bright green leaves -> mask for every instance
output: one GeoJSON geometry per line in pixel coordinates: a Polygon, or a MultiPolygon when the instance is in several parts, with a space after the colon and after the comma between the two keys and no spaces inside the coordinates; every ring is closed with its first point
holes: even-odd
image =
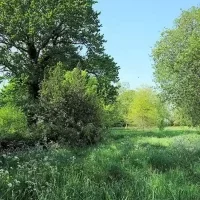
{"type": "Polygon", "coordinates": [[[183,12],[181,16],[175,22],[174,28],[164,31],[161,38],[157,43],[154,48],[152,54],[154,61],[155,76],[156,80],[160,87],[163,92],[163,96],[168,100],[178,107],[182,108],[188,116],[192,117],[194,126],[200,123],[199,117],[200,111],[199,107],[200,103],[199,99],[200,85],[200,55],[200,38],[199,34],[200,30],[200,9],[197,7],[193,7],[192,9],[183,12]]]}
{"type": "Polygon", "coordinates": [[[26,135],[27,126],[26,122],[26,118],[23,112],[18,108],[12,105],[7,105],[5,106],[0,108],[0,138],[6,137],[10,138],[9,137],[15,134],[22,135],[26,135]]]}
{"type": "Polygon", "coordinates": [[[73,71],[68,71],[65,75],[65,79],[63,84],[66,85],[70,85],[73,89],[73,87],[77,88],[77,86],[80,90],[80,92],[84,92],[85,95],[92,95],[97,93],[97,79],[94,77],[90,77],[88,73],[85,71],[81,71],[80,69],[76,68],[75,67],[73,71]]]}
{"type": "Polygon", "coordinates": [[[146,87],[147,88],[142,88],[138,89],[135,93],[135,96],[129,108],[128,116],[129,122],[138,127],[143,128],[149,127],[156,126],[160,127],[161,125],[167,117],[167,111],[165,108],[164,104],[162,104],[159,98],[155,92],[150,88],[146,87]]]}
{"type": "Polygon", "coordinates": [[[135,95],[135,91],[133,90],[127,90],[123,92],[118,96],[117,101],[116,109],[120,112],[119,113],[118,115],[123,119],[126,124],[129,124],[130,120],[129,119],[129,113],[132,102],[133,103],[135,95]]]}

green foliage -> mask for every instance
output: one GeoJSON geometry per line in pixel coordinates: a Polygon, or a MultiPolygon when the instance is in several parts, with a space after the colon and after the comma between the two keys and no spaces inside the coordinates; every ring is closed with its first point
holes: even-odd
{"type": "Polygon", "coordinates": [[[118,114],[125,123],[126,125],[127,126],[129,122],[129,115],[128,117],[130,107],[134,100],[135,95],[135,91],[133,90],[126,90],[123,92],[118,96],[116,106],[119,111],[119,114],[118,114]]]}
{"type": "Polygon", "coordinates": [[[81,63],[83,66],[81,68],[89,73],[94,75],[97,79],[98,83],[97,91],[99,95],[103,98],[106,104],[106,105],[111,104],[115,101],[118,94],[118,85],[115,84],[119,81],[119,79],[118,74],[119,66],[115,63],[113,58],[106,54],[102,55],[102,56],[90,54],[86,63],[86,64],[81,63]]]}
{"type": "Polygon", "coordinates": [[[29,104],[31,99],[29,97],[27,85],[25,84],[26,80],[25,76],[20,78],[22,79],[10,78],[6,80],[6,84],[1,88],[0,93],[0,105],[3,106],[8,104],[11,105],[15,105],[18,107],[26,107],[26,105],[28,102],[29,104]]]}
{"type": "Polygon", "coordinates": [[[199,186],[200,170],[200,166],[199,161],[200,157],[199,150],[200,137],[195,130],[180,130],[172,129],[164,131],[152,131],[151,133],[129,129],[113,129],[109,136],[109,140],[102,144],[85,149],[60,148],[54,149],[54,146],[47,152],[37,150],[33,151],[7,154],[0,156],[0,187],[1,189],[0,198],[7,200],[13,199],[20,200],[32,199],[45,200],[70,199],[75,200],[79,199],[88,200],[111,199],[140,199],[145,200],[154,199],[182,199],[186,200],[195,199],[200,199],[200,190],[199,186]],[[143,145],[145,140],[146,146],[143,145]]]}
{"type": "Polygon", "coordinates": [[[169,127],[169,121],[170,115],[169,108],[166,103],[167,102],[163,102],[161,97],[159,96],[161,95],[157,95],[156,101],[157,117],[156,123],[157,127],[161,130],[165,130],[163,129],[168,125],[169,127]]]}
{"type": "Polygon", "coordinates": [[[8,138],[17,135],[25,136],[27,132],[27,129],[26,118],[22,111],[19,108],[9,105],[0,108],[0,138],[8,138]]]}
{"type": "Polygon", "coordinates": [[[176,19],[173,28],[167,29],[161,34],[161,38],[156,44],[153,50],[152,55],[154,62],[154,73],[156,81],[162,91],[164,98],[179,108],[186,114],[188,118],[191,118],[193,125],[200,125],[200,119],[199,117],[200,113],[199,101],[200,78],[199,58],[200,40],[199,34],[200,24],[200,11],[199,7],[193,7],[187,11],[183,11],[180,17],[176,19]]]}
{"type": "Polygon", "coordinates": [[[16,101],[16,100],[13,94],[15,90],[15,84],[13,83],[9,83],[5,86],[3,86],[3,87],[0,91],[0,105],[3,106],[7,104],[11,104],[13,105],[16,101]]]}
{"type": "Polygon", "coordinates": [[[112,104],[104,105],[104,114],[103,119],[104,117],[105,125],[108,127],[117,126],[117,127],[121,126],[118,124],[120,123],[122,119],[120,115],[119,114],[120,110],[119,112],[119,107],[117,107],[117,103],[116,102],[112,104]]]}
{"type": "Polygon", "coordinates": [[[155,170],[159,172],[165,172],[170,170],[174,168],[176,168],[176,164],[177,160],[176,156],[173,155],[172,152],[168,151],[164,150],[166,149],[162,149],[158,151],[157,150],[156,155],[154,151],[152,154],[153,155],[150,155],[148,162],[151,166],[153,170],[155,170]]]}
{"type": "Polygon", "coordinates": [[[173,115],[172,117],[174,125],[179,126],[192,126],[192,122],[188,115],[185,113],[184,114],[184,110],[180,108],[179,109],[177,108],[175,109],[174,110],[173,115]]]}
{"type": "Polygon", "coordinates": [[[105,117],[104,117],[106,120],[108,126],[120,127],[124,126],[128,126],[129,121],[128,120],[128,114],[130,106],[133,101],[135,93],[135,91],[133,90],[129,90],[126,88],[121,87],[123,86],[119,86],[119,94],[114,103],[106,105],[104,105],[105,117]]]}
{"type": "MultiPolygon", "coordinates": [[[[1,70],[8,76],[14,77],[20,80],[26,76],[25,82],[30,97],[35,100],[38,99],[38,93],[40,85],[43,80],[46,73],[59,62],[62,62],[67,70],[73,70],[78,63],[83,69],[97,77],[98,81],[98,93],[102,95],[107,102],[112,101],[116,95],[116,87],[112,83],[118,81],[118,70],[119,68],[110,55],[105,54],[103,45],[105,41],[100,31],[101,25],[98,18],[100,13],[94,11],[93,6],[96,2],[92,0],[75,0],[71,1],[61,0],[58,1],[50,0],[37,1],[33,0],[26,1],[16,0],[0,0],[0,30],[1,34],[0,39],[0,62],[1,70]]],[[[39,102],[32,102],[37,104],[39,102]]]]}
{"type": "Polygon", "coordinates": [[[155,97],[153,93],[152,95],[152,90],[148,88],[144,88],[146,89],[140,89],[140,90],[136,92],[134,100],[130,108],[129,117],[130,120],[138,127],[144,128],[145,127],[151,126],[155,126],[157,111],[156,107],[155,106],[155,97]]]}
{"type": "Polygon", "coordinates": [[[4,86],[1,90],[0,93],[0,105],[2,106],[9,105],[13,105],[22,109],[27,118],[27,121],[29,126],[32,125],[34,121],[36,121],[36,119],[34,117],[35,113],[37,113],[36,111],[39,109],[38,100],[39,99],[35,100],[31,97],[33,96],[29,94],[27,85],[26,84],[26,79],[25,77],[21,77],[21,79],[14,78],[8,79],[7,83],[4,86]]]}
{"type": "Polygon", "coordinates": [[[88,73],[77,68],[72,71],[65,71],[60,63],[58,64],[54,70],[50,71],[49,76],[44,81],[41,88],[41,96],[40,100],[41,108],[40,120],[37,124],[44,123],[48,133],[48,137],[55,137],[58,139],[59,137],[63,139],[67,142],[72,145],[82,145],[95,143],[101,139],[102,130],[104,127],[102,116],[103,116],[103,107],[100,99],[97,94],[97,81],[95,77],[90,77],[88,73]]]}
{"type": "Polygon", "coordinates": [[[135,92],[135,96],[132,103],[129,108],[128,116],[128,120],[133,124],[138,127],[142,128],[154,126],[158,126],[161,129],[165,128],[164,127],[164,121],[167,116],[167,111],[157,95],[151,88],[145,87],[147,88],[142,88],[138,90],[135,92]]]}

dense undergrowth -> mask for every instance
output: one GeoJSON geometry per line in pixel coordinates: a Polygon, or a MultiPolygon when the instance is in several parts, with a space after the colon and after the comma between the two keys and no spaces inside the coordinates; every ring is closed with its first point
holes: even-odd
{"type": "Polygon", "coordinates": [[[15,153],[6,153],[0,156],[0,199],[5,200],[22,200],[29,199],[48,200],[85,199],[89,200],[102,199],[137,199],[146,200],[153,199],[157,200],[174,199],[182,199],[187,200],[196,199],[200,199],[200,136],[198,132],[190,129],[180,130],[173,129],[162,131],[140,131],[128,129],[112,129],[105,141],[97,146],[87,148],[68,148],[60,147],[55,144],[47,151],[37,148],[28,152],[23,151],[15,153]]]}

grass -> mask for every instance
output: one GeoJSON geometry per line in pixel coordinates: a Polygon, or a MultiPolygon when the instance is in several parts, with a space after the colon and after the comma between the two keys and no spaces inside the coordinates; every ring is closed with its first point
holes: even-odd
{"type": "Polygon", "coordinates": [[[86,200],[151,200],[200,200],[200,136],[197,130],[184,128],[180,129],[175,128],[171,128],[164,131],[152,130],[143,131],[131,129],[112,129],[110,133],[102,144],[85,149],[77,149],[53,148],[48,151],[42,151],[38,149],[28,152],[23,152],[1,155],[0,160],[0,200],[65,200],[69,199],[86,200]]]}

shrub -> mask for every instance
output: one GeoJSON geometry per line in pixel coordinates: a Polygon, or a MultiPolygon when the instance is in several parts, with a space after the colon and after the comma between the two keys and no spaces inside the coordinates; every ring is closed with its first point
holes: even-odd
{"type": "Polygon", "coordinates": [[[20,135],[22,136],[26,134],[27,127],[26,118],[22,111],[18,108],[14,106],[8,105],[0,108],[0,136],[1,138],[5,138],[12,137],[16,135],[20,135]]]}
{"type": "Polygon", "coordinates": [[[44,81],[41,88],[41,97],[40,101],[41,105],[42,113],[40,116],[40,124],[43,123],[48,131],[47,132],[49,138],[57,139],[61,138],[65,141],[72,145],[80,145],[91,144],[96,142],[100,140],[103,127],[103,122],[102,118],[103,114],[103,107],[100,99],[97,94],[97,83],[96,78],[92,77],[86,72],[76,68],[72,71],[65,71],[59,63],[54,70],[50,71],[48,77],[44,81]]]}

